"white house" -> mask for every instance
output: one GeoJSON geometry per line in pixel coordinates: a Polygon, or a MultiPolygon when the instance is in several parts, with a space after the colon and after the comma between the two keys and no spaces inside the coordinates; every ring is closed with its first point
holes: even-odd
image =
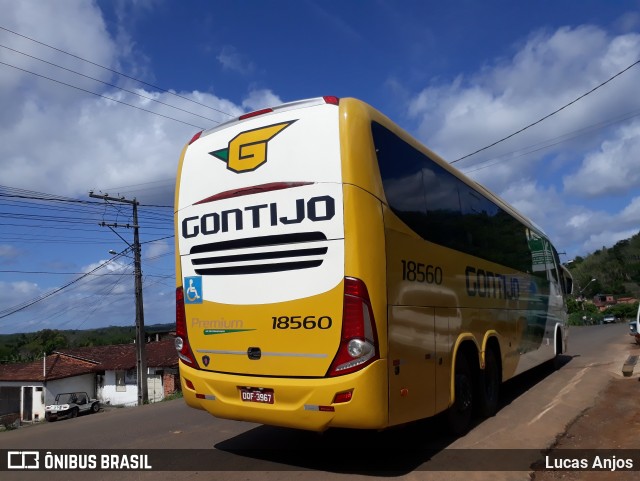
{"type": "MultiPolygon", "coordinates": [[[[57,394],[76,391],[87,392],[90,397],[97,398],[102,404],[132,406],[137,404],[136,349],[134,344],[100,346],[61,350],[39,361],[27,363],[0,365],[0,423],[3,416],[18,419],[24,422],[44,420],[45,406],[53,403],[57,394]]],[[[178,369],[178,360],[173,338],[145,344],[149,401],[154,402],[162,400],[165,396],[180,388],[178,369]]]]}
{"type": "Polygon", "coordinates": [[[96,389],[95,375],[93,371],[97,364],[93,362],[71,358],[60,354],[55,353],[41,360],[28,363],[12,364],[0,364],[0,417],[7,416],[19,417],[22,422],[36,422],[44,419],[46,405],[53,403],[57,394],[62,392],[83,391],[93,395],[96,389]]]}
{"type": "MultiPolygon", "coordinates": [[[[99,346],[60,350],[60,354],[71,356],[78,359],[96,363],[96,396],[103,404],[112,405],[136,405],[138,400],[136,365],[136,344],[124,344],[120,345],[99,346]]],[[[179,388],[178,367],[178,360],[173,337],[156,342],[145,343],[145,349],[147,365],[147,378],[149,402],[155,402],[164,399],[165,395],[172,393],[179,388]]]]}

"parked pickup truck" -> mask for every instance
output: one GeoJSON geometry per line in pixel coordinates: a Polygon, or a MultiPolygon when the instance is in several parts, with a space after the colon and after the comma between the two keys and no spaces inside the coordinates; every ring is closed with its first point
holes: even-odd
{"type": "Polygon", "coordinates": [[[635,338],[636,343],[640,345],[640,305],[639,307],[637,317],[635,321],[631,321],[629,325],[630,329],[630,330],[629,334],[635,338]]]}
{"type": "Polygon", "coordinates": [[[61,393],[56,396],[55,400],[55,404],[45,406],[45,419],[52,422],[60,417],[76,417],[81,413],[89,412],[94,413],[100,410],[99,400],[89,398],[86,392],[74,392],[70,393],[61,393]]]}

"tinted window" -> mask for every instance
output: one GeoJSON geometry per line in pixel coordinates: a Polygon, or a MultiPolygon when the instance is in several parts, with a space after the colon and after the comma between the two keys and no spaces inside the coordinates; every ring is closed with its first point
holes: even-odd
{"type": "Polygon", "coordinates": [[[425,221],[425,204],[422,169],[424,162],[420,155],[416,155],[417,151],[404,142],[399,142],[396,136],[379,124],[372,123],[374,141],[379,162],[384,190],[388,200],[393,198],[393,202],[389,201],[391,208],[397,216],[422,236],[421,227],[425,221]]]}
{"type": "Polygon", "coordinates": [[[375,121],[372,125],[372,133],[386,197],[392,211],[413,230],[426,240],[526,272],[534,272],[534,260],[526,227],[491,201],[436,163],[426,155],[411,146],[375,121]]]}

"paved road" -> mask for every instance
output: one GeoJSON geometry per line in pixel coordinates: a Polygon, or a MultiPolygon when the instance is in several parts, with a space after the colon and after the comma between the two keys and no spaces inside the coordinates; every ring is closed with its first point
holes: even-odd
{"type": "Polygon", "coordinates": [[[467,435],[458,439],[449,439],[437,419],[379,433],[337,430],[319,434],[216,419],[203,412],[190,409],[180,400],[165,402],[139,408],[113,409],[97,414],[0,433],[0,449],[185,449],[185,459],[192,455],[194,462],[213,463],[216,471],[173,472],[11,473],[2,473],[2,480],[33,479],[50,481],[72,479],[154,479],[209,479],[270,481],[296,479],[314,480],[363,479],[396,477],[421,480],[438,479],[487,479],[487,472],[433,472],[434,469],[464,468],[471,461],[485,460],[484,469],[507,469],[509,458],[517,463],[514,472],[500,472],[490,475],[495,480],[529,480],[528,470],[519,468],[536,460],[540,451],[551,445],[573,419],[590,406],[611,379],[620,376],[621,366],[632,348],[625,324],[572,328],[570,335],[570,347],[565,365],[558,371],[543,367],[507,383],[504,388],[502,407],[496,416],[479,424],[467,435]],[[393,471],[376,472],[376,466],[393,466],[393,471]],[[479,448],[488,450],[477,456],[479,448]],[[514,452],[514,448],[526,450],[514,452]]]}

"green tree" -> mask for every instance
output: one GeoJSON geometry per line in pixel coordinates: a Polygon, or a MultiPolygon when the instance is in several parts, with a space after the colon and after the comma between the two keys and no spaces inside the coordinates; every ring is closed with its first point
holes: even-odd
{"type": "Polygon", "coordinates": [[[605,310],[604,314],[614,315],[616,317],[623,320],[633,319],[636,317],[638,310],[638,302],[632,304],[617,304],[612,306],[605,310]]]}

